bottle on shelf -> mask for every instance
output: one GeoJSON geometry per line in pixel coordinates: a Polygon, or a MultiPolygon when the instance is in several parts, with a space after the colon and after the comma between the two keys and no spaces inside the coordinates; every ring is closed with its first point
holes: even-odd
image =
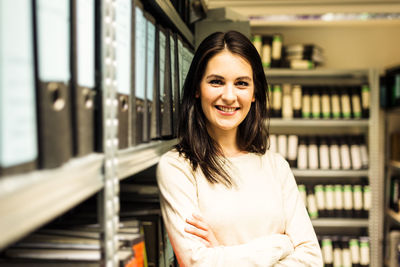
{"type": "Polygon", "coordinates": [[[321,116],[321,100],[319,87],[312,87],[311,92],[311,114],[312,118],[317,119],[319,119],[321,116]]]}
{"type": "Polygon", "coordinates": [[[334,235],[336,236],[332,236],[333,252],[333,267],[336,267],[343,266],[342,259],[342,252],[341,243],[339,237],[340,236],[334,235]]]}
{"type": "Polygon", "coordinates": [[[362,117],[365,118],[369,118],[370,108],[370,88],[368,84],[363,84],[365,85],[362,85],[361,93],[362,105],[362,117]]]}
{"type": "Polygon", "coordinates": [[[324,186],[321,184],[316,184],[314,187],[315,196],[317,205],[318,213],[319,217],[327,217],[326,207],[325,203],[325,199],[324,186]]]}
{"type": "Polygon", "coordinates": [[[319,218],[318,217],[318,213],[317,202],[313,191],[313,187],[311,185],[307,185],[306,187],[307,193],[307,207],[308,213],[311,219],[319,218]]]}
{"type": "Polygon", "coordinates": [[[359,240],[357,237],[353,236],[351,238],[350,236],[349,247],[350,249],[352,262],[353,266],[359,266],[360,262],[360,251],[359,240]]]}
{"type": "Polygon", "coordinates": [[[340,153],[341,165],[342,169],[348,170],[352,167],[351,166],[350,149],[348,143],[348,137],[346,136],[340,136],[339,139],[340,153]]]}
{"type": "Polygon", "coordinates": [[[303,119],[312,117],[311,116],[311,95],[310,91],[308,87],[303,87],[302,98],[302,117],[303,119]]]}
{"type": "Polygon", "coordinates": [[[367,236],[363,236],[359,238],[360,250],[360,267],[369,267],[370,263],[370,254],[369,241],[369,237],[367,236]]]}
{"type": "Polygon", "coordinates": [[[308,168],[311,169],[318,169],[319,167],[319,163],[317,139],[315,136],[311,136],[309,137],[308,148],[308,168]]]}
{"type": "Polygon", "coordinates": [[[281,118],[282,116],[282,89],[280,84],[275,84],[273,85],[272,98],[272,116],[274,117],[281,118]]]}
{"type": "Polygon", "coordinates": [[[328,88],[324,87],[323,86],[321,97],[321,108],[322,118],[326,119],[330,119],[331,117],[332,112],[331,107],[331,99],[328,88]]]}
{"type": "Polygon", "coordinates": [[[360,145],[358,136],[351,136],[350,139],[350,151],[351,157],[352,169],[353,169],[357,170],[362,168],[362,164],[361,155],[360,145]]]}
{"type": "Polygon", "coordinates": [[[262,64],[264,68],[270,68],[271,66],[271,61],[272,43],[272,36],[268,35],[264,35],[266,36],[262,36],[262,64]]]}
{"type": "Polygon", "coordinates": [[[325,201],[326,213],[327,217],[334,217],[335,215],[335,202],[334,189],[333,185],[329,184],[328,184],[324,186],[325,197],[325,201]]]}
{"type": "Polygon", "coordinates": [[[343,188],[341,184],[335,184],[333,187],[334,193],[334,197],[335,197],[334,201],[335,205],[335,216],[338,217],[344,217],[344,213],[343,196],[343,188]]]}
{"type": "Polygon", "coordinates": [[[340,97],[338,89],[336,87],[332,87],[331,90],[331,99],[332,117],[334,119],[340,119],[341,117],[341,112],[340,97]]]}
{"type": "Polygon", "coordinates": [[[296,135],[289,135],[288,138],[288,151],[287,156],[290,167],[295,168],[297,167],[297,161],[298,143],[298,136],[296,135]]]}
{"type": "Polygon", "coordinates": [[[271,67],[273,68],[277,68],[281,67],[282,55],[282,35],[280,34],[274,34],[273,37],[272,44],[271,63],[271,67]]]}
{"type": "Polygon", "coordinates": [[[360,147],[360,152],[361,156],[362,168],[367,169],[369,166],[369,158],[368,153],[367,146],[365,138],[365,136],[361,135],[358,136],[360,147]]]}
{"type": "Polygon", "coordinates": [[[323,236],[321,239],[321,245],[322,253],[323,257],[324,267],[333,267],[333,247],[332,240],[330,236],[323,236]]]}
{"type": "Polygon", "coordinates": [[[293,85],[292,90],[292,99],[293,113],[293,117],[296,118],[301,118],[302,116],[302,89],[301,85],[293,85]]]}
{"type": "Polygon", "coordinates": [[[343,187],[343,203],[344,213],[344,217],[349,218],[353,217],[353,198],[352,185],[350,184],[344,184],[343,187]]]}
{"type": "Polygon", "coordinates": [[[277,142],[278,146],[277,145],[278,152],[279,154],[286,159],[288,158],[287,156],[288,148],[287,150],[288,140],[287,135],[281,134],[282,135],[278,135],[277,139],[278,143],[277,142]]]}
{"type": "Polygon", "coordinates": [[[368,218],[369,212],[371,208],[371,192],[370,185],[368,184],[364,184],[363,187],[363,212],[362,217],[367,218],[368,218]]]}
{"type": "Polygon", "coordinates": [[[260,57],[262,57],[262,39],[261,35],[255,34],[257,35],[253,35],[252,40],[252,42],[258,53],[259,53],[260,57]]]}
{"type": "Polygon", "coordinates": [[[362,112],[360,94],[360,89],[358,86],[355,86],[351,87],[351,98],[352,110],[352,114],[354,119],[361,119],[362,117],[362,112]]]}
{"type": "Polygon", "coordinates": [[[293,118],[293,111],[291,86],[292,85],[287,83],[282,85],[282,94],[283,92],[282,101],[282,118],[286,119],[290,119],[293,118]]]}
{"type": "Polygon", "coordinates": [[[354,217],[359,218],[361,218],[363,214],[363,198],[362,185],[358,184],[354,184],[356,185],[353,185],[353,189],[354,211],[354,217]]]}
{"type": "Polygon", "coordinates": [[[336,170],[340,169],[341,168],[340,151],[339,147],[338,138],[334,136],[330,137],[330,148],[329,146],[330,154],[330,163],[331,169],[336,170]]]}
{"type": "Polygon", "coordinates": [[[307,169],[308,167],[308,154],[307,141],[307,137],[305,136],[300,136],[299,139],[298,151],[297,168],[300,169],[307,169]]]}
{"type": "Polygon", "coordinates": [[[329,148],[328,141],[327,137],[322,136],[320,137],[319,138],[319,155],[320,169],[325,170],[330,169],[330,165],[329,148]]]}
{"type": "Polygon", "coordinates": [[[352,267],[352,259],[349,242],[350,240],[351,239],[347,236],[341,236],[340,241],[341,241],[342,253],[342,266],[345,267],[352,267]]]}
{"type": "Polygon", "coordinates": [[[349,94],[348,89],[347,87],[341,87],[340,94],[341,105],[342,117],[344,119],[350,119],[351,117],[352,112],[351,111],[351,103],[349,94]]]}

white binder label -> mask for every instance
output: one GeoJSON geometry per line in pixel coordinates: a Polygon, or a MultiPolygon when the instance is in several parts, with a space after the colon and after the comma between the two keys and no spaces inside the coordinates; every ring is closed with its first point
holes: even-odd
{"type": "Polygon", "coordinates": [[[143,12],[140,8],[136,7],[135,10],[135,91],[136,97],[140,98],[140,99],[144,100],[145,94],[145,77],[146,55],[146,22],[144,17],[143,12]]]}
{"type": "Polygon", "coordinates": [[[78,0],[77,3],[77,66],[78,80],[77,78],[78,85],[90,88],[95,88],[95,38],[94,9],[94,0],[78,0]]]}
{"type": "Polygon", "coordinates": [[[9,167],[21,164],[36,159],[38,154],[37,148],[36,107],[33,54],[32,17],[32,7],[30,1],[22,0],[1,0],[0,5],[0,50],[0,165],[3,167],[9,167]]]}
{"type": "Polygon", "coordinates": [[[117,69],[117,91],[122,94],[130,95],[131,83],[131,0],[116,0],[116,39],[117,49],[116,53],[117,69]]]}
{"type": "Polygon", "coordinates": [[[70,28],[69,1],[65,0],[60,0],[56,1],[52,0],[37,0],[38,49],[39,57],[39,78],[43,81],[58,81],[67,83],[70,79],[70,28]]]}

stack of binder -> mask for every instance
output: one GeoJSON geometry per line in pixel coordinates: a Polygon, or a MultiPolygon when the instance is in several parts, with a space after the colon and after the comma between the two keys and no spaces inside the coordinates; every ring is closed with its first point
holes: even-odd
{"type": "Polygon", "coordinates": [[[291,45],[286,45],[284,48],[284,67],[295,69],[311,69],[324,63],[323,50],[322,48],[314,44],[295,44],[291,45]]]}
{"type": "MultiPolygon", "coordinates": [[[[83,225],[79,226],[66,226],[63,228],[44,228],[23,239],[5,250],[0,261],[1,266],[67,266],[99,266],[104,264],[101,257],[101,228],[97,225],[83,225]]],[[[118,250],[119,266],[132,267],[143,267],[147,262],[144,241],[144,237],[141,228],[140,222],[135,220],[121,222],[118,232],[118,250]]]]}
{"type": "Polygon", "coordinates": [[[98,52],[95,45],[96,31],[95,0],[79,1],[75,0],[51,1],[42,0],[28,1],[12,1],[8,0],[1,3],[1,10],[4,26],[1,35],[1,76],[0,98],[1,104],[0,175],[14,174],[33,170],[37,168],[43,169],[59,167],[71,158],[87,155],[95,150],[95,116],[97,87],[95,58],[98,52]]]}

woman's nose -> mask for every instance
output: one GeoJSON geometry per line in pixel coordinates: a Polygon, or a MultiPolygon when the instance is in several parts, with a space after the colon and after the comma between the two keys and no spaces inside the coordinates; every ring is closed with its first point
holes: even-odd
{"type": "Polygon", "coordinates": [[[221,98],[228,103],[234,102],[236,99],[235,89],[233,84],[231,84],[227,83],[223,90],[221,98]]]}

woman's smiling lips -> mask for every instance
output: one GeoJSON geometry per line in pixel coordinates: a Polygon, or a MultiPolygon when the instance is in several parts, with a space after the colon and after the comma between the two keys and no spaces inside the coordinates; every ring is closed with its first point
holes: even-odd
{"type": "Polygon", "coordinates": [[[239,107],[235,107],[223,106],[217,105],[215,106],[216,108],[219,112],[220,113],[224,115],[231,115],[235,114],[238,109],[239,111],[239,107]]]}

